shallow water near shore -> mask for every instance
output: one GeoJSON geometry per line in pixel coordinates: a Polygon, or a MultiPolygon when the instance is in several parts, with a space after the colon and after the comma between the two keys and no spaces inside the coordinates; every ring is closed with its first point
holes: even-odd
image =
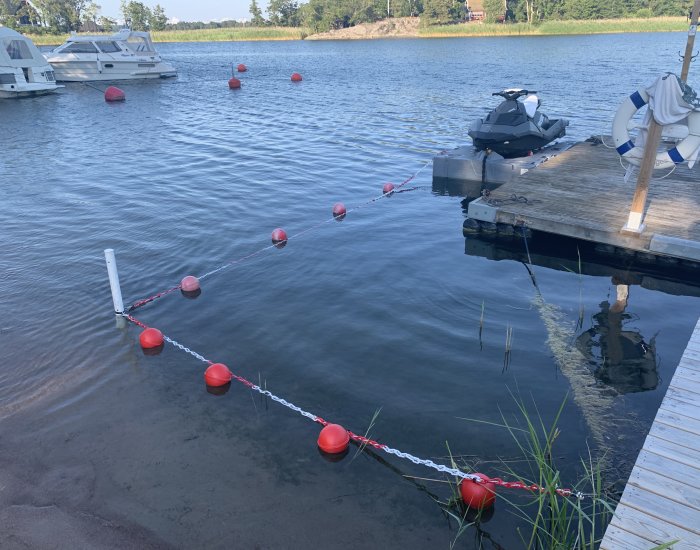
{"type": "MultiPolygon", "coordinates": [[[[0,372],[0,515],[2,547],[44,547],[59,539],[68,547],[277,548],[448,548],[457,533],[436,501],[451,497],[442,475],[394,456],[353,448],[343,462],[329,463],[316,450],[319,425],[235,383],[224,396],[208,393],[203,382],[204,363],[168,344],[159,356],[144,356],[138,344],[139,327],[116,328],[103,254],[105,248],[115,249],[124,298],[128,304],[267,247],[275,226],[300,236],[203,279],[202,295],[191,301],[174,292],[134,312],[139,320],[309,412],[414,455],[449,465],[448,451],[486,474],[504,476],[501,461],[521,458],[507,431],[482,422],[516,421],[519,398],[549,422],[566,398],[555,452],[565,486],[579,480],[579,457],[608,450],[610,482],[626,478],[699,315],[698,289],[668,275],[648,276],[619,264],[614,279],[605,269],[577,270],[535,261],[536,289],[513,241],[513,258],[495,262],[494,243],[464,240],[462,199],[433,186],[429,161],[438,151],[464,145],[469,122],[497,105],[491,93],[513,85],[538,90],[547,115],[569,117],[571,140],[608,132],[619,101],[666,70],[680,72],[677,53],[686,40],[680,33],[608,36],[335,42],[160,44],[159,51],[181,71],[177,80],[118,84],[128,96],[123,104],[106,104],[99,90],[72,83],[59,96],[0,102],[0,119],[7,140],[0,161],[1,190],[0,282],[3,290],[0,342],[5,355],[0,372]],[[401,193],[368,204],[389,180],[399,184],[423,168],[401,193]],[[624,313],[609,312],[626,272],[630,298],[624,313]],[[236,64],[245,63],[241,90],[228,90],[226,82],[236,64]],[[612,338],[635,357],[610,362],[612,338]],[[329,219],[335,201],[351,210],[342,223],[329,219]],[[290,83],[291,72],[302,73],[303,83],[290,83]]],[[[516,528],[523,525],[500,500],[491,520],[459,537],[457,548],[521,547],[516,528]]],[[[576,258],[575,244],[563,243],[564,253],[576,258]]],[[[513,462],[516,472],[532,475],[526,464],[513,462]]],[[[509,500],[524,501],[527,496],[504,490],[509,500]]],[[[532,254],[555,254],[546,244],[532,254]]]]}

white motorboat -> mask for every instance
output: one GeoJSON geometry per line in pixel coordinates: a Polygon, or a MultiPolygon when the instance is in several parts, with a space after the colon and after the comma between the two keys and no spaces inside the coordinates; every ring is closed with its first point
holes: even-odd
{"type": "Polygon", "coordinates": [[[124,29],[113,35],[82,35],[72,34],[65,43],[44,55],[53,67],[58,81],[105,81],[177,77],[177,70],[171,65],[163,61],[155,49],[149,33],[124,29]]]}
{"type": "Polygon", "coordinates": [[[6,27],[0,26],[0,98],[7,98],[40,95],[54,92],[59,88],[63,87],[56,84],[54,71],[31,40],[17,32],[6,27]]]}

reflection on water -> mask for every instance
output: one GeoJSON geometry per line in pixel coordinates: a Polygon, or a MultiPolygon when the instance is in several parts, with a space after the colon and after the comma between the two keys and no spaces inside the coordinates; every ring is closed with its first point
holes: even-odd
{"type": "Polygon", "coordinates": [[[600,302],[601,311],[595,314],[592,319],[592,326],[577,337],[576,345],[589,359],[595,378],[622,394],[652,390],[658,386],[658,375],[656,369],[656,361],[655,338],[653,336],[647,343],[639,331],[624,329],[625,322],[632,319],[631,315],[625,313],[629,296],[629,284],[616,284],[616,301],[611,305],[608,301],[600,302]]]}
{"type": "Polygon", "coordinates": [[[582,412],[589,429],[601,451],[606,451],[606,465],[611,465],[610,455],[617,450],[610,443],[610,425],[628,422],[632,418],[618,419],[615,410],[615,395],[654,390],[659,384],[656,361],[656,345],[654,336],[647,342],[638,330],[632,330],[625,327],[626,322],[637,318],[626,312],[629,305],[630,287],[647,285],[653,288],[675,294],[698,295],[700,288],[689,283],[698,283],[696,279],[676,268],[655,267],[653,271],[629,264],[623,268],[618,266],[625,262],[624,258],[599,255],[595,244],[533,231],[527,238],[515,236],[498,238],[495,234],[465,237],[465,253],[497,260],[515,260],[524,264],[531,278],[535,293],[533,301],[547,332],[547,344],[561,371],[568,378],[574,400],[582,412]],[[551,289],[540,288],[533,269],[539,266],[576,273],[580,277],[586,274],[608,277],[614,289],[615,296],[611,303],[607,300],[600,303],[600,311],[593,315],[590,328],[583,328],[583,309],[580,305],[578,320],[573,319],[557,305],[546,301],[543,293],[551,289]],[[592,384],[591,372],[597,382],[592,384]]]}

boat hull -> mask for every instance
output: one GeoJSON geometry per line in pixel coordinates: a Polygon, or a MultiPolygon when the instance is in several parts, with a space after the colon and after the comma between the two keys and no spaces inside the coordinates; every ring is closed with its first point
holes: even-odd
{"type": "Polygon", "coordinates": [[[171,65],[162,62],[158,63],[147,62],[143,63],[135,62],[104,62],[76,60],[70,61],[50,60],[51,64],[55,72],[56,80],[66,82],[135,80],[168,78],[177,76],[177,72],[171,65]]]}
{"type": "Polygon", "coordinates": [[[58,86],[50,89],[34,90],[5,90],[0,87],[0,99],[20,98],[27,97],[32,97],[46,95],[54,93],[58,91],[58,86]]]}

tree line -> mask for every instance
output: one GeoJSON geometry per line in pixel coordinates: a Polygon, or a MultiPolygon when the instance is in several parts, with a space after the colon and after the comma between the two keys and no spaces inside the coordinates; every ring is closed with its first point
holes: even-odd
{"type": "MultiPolygon", "coordinates": [[[[196,29],[247,26],[263,26],[306,27],[315,33],[376,21],[390,17],[420,16],[423,25],[450,24],[469,20],[473,14],[468,0],[310,0],[302,4],[296,0],[269,0],[265,16],[257,0],[250,0],[251,21],[243,23],[235,21],[213,22],[182,22],[170,24],[163,8],[158,3],[152,8],[142,2],[122,0],[121,11],[124,21],[134,30],[196,29]]],[[[537,24],[548,20],[587,19],[611,19],[629,17],[686,16],[693,4],[693,0],[483,0],[483,19],[487,22],[520,23],[537,24]]],[[[82,30],[111,30],[118,24],[114,19],[98,15],[102,8],[92,0],[34,0],[30,3],[25,0],[0,0],[0,23],[15,28],[24,25],[36,25],[32,32],[40,29],[51,34],[82,30]]]]}
{"type": "MultiPolygon", "coordinates": [[[[0,24],[17,29],[32,25],[32,33],[63,33],[83,30],[92,31],[103,30],[109,32],[117,26],[117,21],[111,18],[98,15],[102,7],[93,1],[83,0],[34,0],[30,3],[25,0],[0,0],[0,24]]],[[[168,19],[163,8],[157,3],[152,9],[141,2],[121,0],[121,12],[126,25],[135,30],[166,30],[168,19]]]]}

